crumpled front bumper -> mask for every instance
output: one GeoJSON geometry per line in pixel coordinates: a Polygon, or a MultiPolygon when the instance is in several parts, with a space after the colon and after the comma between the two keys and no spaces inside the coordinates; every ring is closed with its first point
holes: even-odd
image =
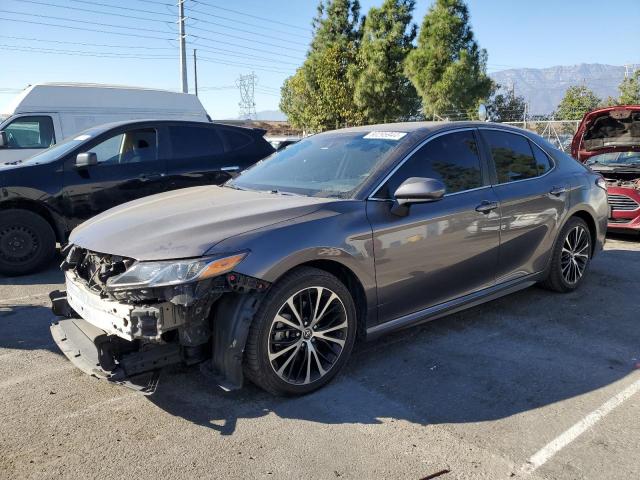
{"type": "MultiPolygon", "coordinates": [[[[131,388],[143,394],[153,394],[157,386],[160,368],[180,362],[182,358],[179,345],[173,344],[158,345],[151,349],[144,351],[131,351],[123,353],[119,351],[119,344],[122,340],[117,339],[83,319],[74,316],[66,319],[54,321],[50,328],[53,339],[63,353],[78,369],[91,376],[131,388]]],[[[64,298],[58,296],[55,302],[54,313],[59,314],[64,305],[64,298]]],[[[69,313],[75,313],[69,309],[69,313]]]]}

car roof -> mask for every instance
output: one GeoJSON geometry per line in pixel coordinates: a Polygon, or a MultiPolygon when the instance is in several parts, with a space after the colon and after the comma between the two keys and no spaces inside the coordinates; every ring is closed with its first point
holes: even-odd
{"type": "Polygon", "coordinates": [[[256,131],[256,129],[234,125],[231,125],[218,122],[211,122],[190,120],[168,119],[138,119],[134,120],[128,120],[105,123],[86,129],[94,131],[97,130],[104,132],[116,128],[130,126],[138,126],[142,127],[154,125],[180,125],[205,126],[221,126],[229,128],[244,130],[248,132],[256,131]]]}
{"type": "Polygon", "coordinates": [[[475,121],[421,121],[417,122],[404,122],[380,124],[353,127],[349,127],[324,133],[339,132],[350,133],[380,131],[388,131],[424,134],[434,133],[440,131],[450,130],[464,128],[497,128],[521,132],[531,133],[531,132],[509,125],[499,123],[475,121]]]}

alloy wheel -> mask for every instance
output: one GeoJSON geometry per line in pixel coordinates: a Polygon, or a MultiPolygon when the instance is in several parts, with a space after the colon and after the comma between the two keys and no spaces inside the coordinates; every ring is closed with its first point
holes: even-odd
{"type": "Polygon", "coordinates": [[[565,281],[570,285],[574,285],[582,278],[589,260],[590,246],[590,240],[589,233],[580,224],[571,229],[566,236],[563,246],[561,256],[561,262],[562,275],[565,281]]]}
{"type": "Polygon", "coordinates": [[[269,362],[275,373],[287,383],[298,385],[306,385],[314,382],[325,376],[335,365],[343,352],[348,332],[347,312],[344,305],[336,293],[326,287],[309,287],[292,294],[278,311],[272,322],[268,339],[268,348],[269,362]]]}

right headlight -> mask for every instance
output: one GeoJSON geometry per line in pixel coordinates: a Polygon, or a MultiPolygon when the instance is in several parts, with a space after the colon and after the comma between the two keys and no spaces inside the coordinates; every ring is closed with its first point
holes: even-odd
{"type": "Polygon", "coordinates": [[[226,273],[232,270],[247,256],[248,252],[244,252],[228,256],[220,257],[208,257],[204,258],[153,262],[139,262],[135,263],[123,273],[108,279],[106,283],[108,288],[114,290],[149,288],[175,285],[199,281],[226,273]]]}

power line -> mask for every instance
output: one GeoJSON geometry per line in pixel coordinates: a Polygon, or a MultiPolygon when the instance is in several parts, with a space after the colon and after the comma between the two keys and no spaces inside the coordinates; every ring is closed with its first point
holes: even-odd
{"type": "Polygon", "coordinates": [[[261,52],[276,56],[289,58],[298,60],[301,58],[298,56],[294,56],[283,53],[275,52],[271,50],[267,50],[259,48],[246,46],[233,43],[206,36],[190,34],[188,34],[189,37],[206,41],[212,42],[216,44],[221,44],[228,45],[245,49],[257,52],[261,52]]]}
{"type": "Polygon", "coordinates": [[[146,55],[122,53],[110,52],[92,52],[73,50],[64,50],[41,48],[37,48],[0,44],[1,49],[36,53],[57,54],[69,55],[88,56],[104,58],[108,58],[147,59],[154,59],[158,60],[171,59],[175,60],[175,56],[161,55],[146,55]]]}
{"type": "Polygon", "coordinates": [[[308,28],[300,27],[299,25],[295,25],[264,17],[252,15],[247,13],[227,8],[209,4],[197,0],[193,0],[194,3],[202,5],[204,7],[221,10],[252,18],[269,22],[305,31],[312,31],[308,28]]]}
{"type": "Polygon", "coordinates": [[[153,36],[111,31],[92,28],[87,28],[64,25],[51,24],[51,23],[17,19],[8,18],[4,17],[0,17],[0,20],[47,26],[60,28],[64,28],[68,29],[110,34],[133,37],[151,39],[163,40],[170,41],[175,40],[170,38],[153,36]]]}
{"type": "Polygon", "coordinates": [[[78,42],[66,41],[58,40],[40,39],[28,37],[12,36],[4,35],[0,35],[0,38],[7,38],[17,40],[23,40],[40,42],[75,45],[88,46],[108,47],[119,48],[125,48],[130,49],[130,48],[162,50],[170,50],[174,51],[176,47],[164,47],[142,46],[137,46],[128,44],[124,45],[94,43],[78,42]]]}
{"type": "MultiPolygon", "coordinates": [[[[209,17],[228,21],[234,23],[274,32],[280,33],[286,35],[298,35],[298,33],[293,33],[289,31],[280,30],[270,27],[266,27],[261,25],[257,25],[254,23],[250,23],[228,17],[223,16],[197,10],[190,8],[190,12],[209,17]]],[[[201,19],[192,16],[192,18],[202,21],[201,19]]],[[[80,0],[73,0],[78,1],[80,0]]]]}
{"type": "MultiPolygon", "coordinates": [[[[191,24],[189,25],[192,30],[196,30],[203,31],[208,33],[212,33],[245,41],[252,42],[256,42],[256,40],[249,38],[232,34],[199,27],[191,24]]],[[[260,44],[273,47],[279,49],[289,51],[293,49],[290,46],[280,45],[268,42],[260,41],[260,44]]]]}
{"type": "MultiPolygon", "coordinates": [[[[92,22],[87,20],[59,17],[48,15],[44,15],[31,13],[19,12],[7,10],[0,10],[0,12],[5,13],[23,15],[27,16],[66,21],[76,22],[107,27],[113,28],[128,29],[132,28],[129,26],[125,26],[119,25],[109,24],[102,22],[92,22]]],[[[136,30],[148,32],[159,33],[172,33],[167,31],[137,27],[136,26],[136,30]]],[[[109,33],[115,33],[114,31],[109,33]]]]}
{"type": "MultiPolygon", "coordinates": [[[[167,24],[171,24],[176,23],[172,21],[156,19],[149,18],[127,14],[123,14],[108,12],[104,12],[97,10],[85,9],[87,8],[74,7],[73,9],[76,11],[88,12],[94,14],[98,14],[110,16],[123,17],[129,19],[133,19],[152,22],[157,22],[167,24]]],[[[20,0],[20,3],[28,3],[47,6],[48,7],[61,8],[67,11],[70,7],[66,6],[49,3],[41,2],[34,0],[20,0]]],[[[26,15],[32,15],[27,13],[20,13],[26,15]]],[[[55,17],[49,17],[52,18],[57,18],[55,17]]]]}
{"type": "MultiPolygon", "coordinates": [[[[96,2],[91,2],[84,0],[66,0],[72,2],[90,5],[96,5],[119,10],[133,11],[141,13],[147,13],[156,15],[169,16],[173,19],[175,15],[168,12],[157,12],[149,10],[127,7],[122,6],[118,5],[113,5],[96,2]]],[[[173,7],[174,5],[170,5],[173,7]]]]}
{"type": "Polygon", "coordinates": [[[288,74],[291,72],[281,70],[271,69],[266,67],[256,66],[253,64],[247,64],[243,63],[231,62],[225,60],[221,60],[208,57],[199,57],[199,60],[202,61],[219,64],[231,66],[237,66],[255,69],[256,70],[282,74],[288,74]]]}
{"type": "Polygon", "coordinates": [[[274,36],[261,33],[258,33],[254,31],[242,29],[235,26],[230,26],[219,23],[190,16],[189,18],[194,21],[199,22],[237,31],[239,32],[246,33],[264,38],[269,38],[278,41],[288,43],[297,43],[290,40],[279,37],[274,36]]]}

